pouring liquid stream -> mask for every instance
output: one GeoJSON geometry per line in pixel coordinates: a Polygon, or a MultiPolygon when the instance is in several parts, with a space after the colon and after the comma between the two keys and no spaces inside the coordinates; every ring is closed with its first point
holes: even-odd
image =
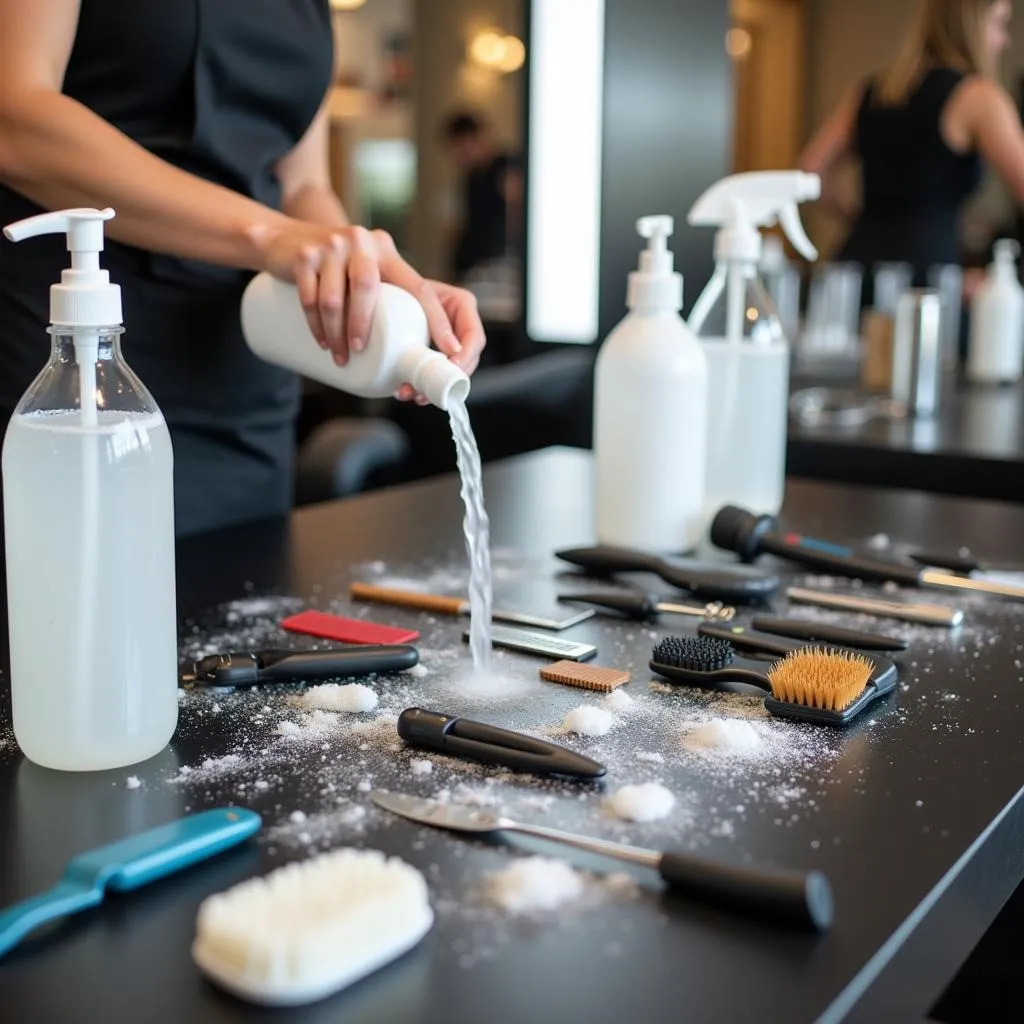
{"type": "Polygon", "coordinates": [[[490,666],[491,652],[492,578],[489,539],[489,521],[484,507],[481,460],[465,403],[458,400],[451,400],[449,407],[451,430],[456,449],[457,463],[461,481],[461,494],[465,509],[463,527],[469,564],[470,647],[474,671],[479,674],[490,666]]]}

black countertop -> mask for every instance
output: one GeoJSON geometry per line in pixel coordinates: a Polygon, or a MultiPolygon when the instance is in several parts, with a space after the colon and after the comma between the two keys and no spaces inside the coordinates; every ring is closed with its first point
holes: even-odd
{"type": "MultiPolygon", "coordinates": [[[[949,376],[946,381],[938,415],[928,418],[878,419],[852,429],[832,426],[809,427],[790,423],[787,472],[800,477],[866,484],[881,487],[896,487],[1013,501],[1024,499],[1024,384],[988,387],[966,384],[949,376]]],[[[808,386],[854,387],[856,382],[795,379],[793,390],[808,386]]]]}
{"type": "MultiPolygon", "coordinates": [[[[903,685],[889,703],[844,733],[760,721],[755,700],[649,688],[649,633],[632,625],[591,620],[568,633],[600,644],[603,663],[633,666],[635,707],[606,738],[565,741],[604,759],[611,769],[603,786],[576,787],[476,771],[435,757],[433,774],[415,777],[385,718],[292,741],[275,734],[280,719],[314,728],[284,693],[189,694],[173,746],[152,761],[126,770],[78,776],[47,772],[22,760],[8,731],[0,755],[0,905],[50,886],[72,854],[202,807],[237,801],[264,814],[264,832],[247,847],[130,895],[117,897],[0,961],[0,1004],[5,1022],[233,1021],[271,1016],[228,998],[203,981],[188,955],[198,904],[203,897],[309,851],[353,843],[400,855],[425,872],[438,913],[434,930],[412,954],[331,1000],[286,1014],[289,1020],[382,1022],[709,1021],[911,1020],[923,1016],[1024,875],[1024,667],[1024,607],[969,598],[966,625],[956,633],[912,627],[913,648],[901,660],[903,685]],[[366,782],[426,794],[445,788],[452,799],[495,802],[526,818],[656,847],[675,845],[733,861],[822,870],[831,877],[837,904],[835,928],[822,938],[787,933],[687,905],[663,895],[650,877],[639,891],[611,892],[595,876],[582,903],[538,919],[515,919],[487,907],[480,894],[487,874],[508,865],[516,850],[425,830],[365,809],[366,782]],[[761,759],[729,761],[684,752],[683,732],[712,715],[750,716],[773,745],[761,759]],[[677,795],[677,808],[665,822],[618,826],[604,809],[603,790],[656,777],[677,795]]],[[[179,598],[186,649],[281,641],[275,623],[292,598],[351,612],[342,595],[349,575],[417,578],[442,587],[463,565],[457,483],[451,477],[300,512],[290,520],[192,540],[180,549],[179,598]]],[[[583,453],[553,450],[492,466],[485,474],[499,601],[506,604],[533,579],[550,590],[552,550],[589,539],[590,459],[583,453]]],[[[1002,504],[796,482],[787,493],[785,524],[813,534],[859,541],[879,532],[935,549],[969,544],[980,554],[1020,558],[1024,510],[1002,504]]],[[[459,624],[376,608],[373,619],[421,625],[424,675],[375,683],[385,713],[415,702],[514,726],[544,728],[598,696],[539,682],[536,660],[510,655],[496,661],[494,684],[480,689],[459,680],[466,658],[459,624]]]]}

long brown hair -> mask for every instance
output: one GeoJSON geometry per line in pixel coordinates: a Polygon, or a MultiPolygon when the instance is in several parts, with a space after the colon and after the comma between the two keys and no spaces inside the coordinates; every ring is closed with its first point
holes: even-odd
{"type": "Polygon", "coordinates": [[[994,70],[984,39],[984,18],[994,0],[919,0],[919,5],[910,31],[897,58],[882,77],[878,94],[880,103],[896,107],[904,102],[930,67],[952,67],[969,73],[992,74],[994,70]]]}

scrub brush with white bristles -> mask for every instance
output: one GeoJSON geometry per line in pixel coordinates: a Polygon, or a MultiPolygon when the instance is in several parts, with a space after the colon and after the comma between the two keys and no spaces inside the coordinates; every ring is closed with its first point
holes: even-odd
{"type": "Polygon", "coordinates": [[[417,945],[434,922],[423,874],[398,858],[389,858],[377,851],[342,849],[279,868],[265,876],[250,879],[202,901],[191,955],[209,979],[241,998],[266,1005],[296,1005],[327,997],[378,969],[417,945]]]}

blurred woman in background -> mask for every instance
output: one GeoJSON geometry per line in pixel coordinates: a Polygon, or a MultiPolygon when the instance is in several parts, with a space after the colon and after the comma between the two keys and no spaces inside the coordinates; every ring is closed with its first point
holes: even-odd
{"type": "Polygon", "coordinates": [[[885,72],[853,87],[807,146],[800,160],[801,169],[822,175],[822,201],[835,212],[853,217],[852,229],[836,260],[859,262],[867,270],[882,260],[912,264],[916,286],[924,286],[930,266],[961,263],[958,239],[959,214],[966,199],[981,184],[983,159],[1007,186],[1015,202],[1024,204],[1024,131],[1015,103],[995,79],[998,60],[1010,43],[1011,0],[920,0],[918,11],[897,59],[885,72]],[[846,156],[859,157],[864,183],[860,210],[848,210],[836,194],[834,171],[846,156]]]}

